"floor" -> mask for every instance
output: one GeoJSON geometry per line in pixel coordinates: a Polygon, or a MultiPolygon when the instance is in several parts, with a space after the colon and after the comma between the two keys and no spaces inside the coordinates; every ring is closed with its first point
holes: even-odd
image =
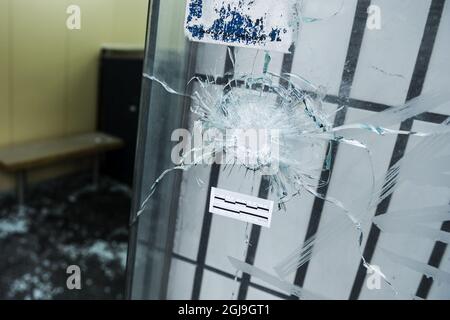
{"type": "Polygon", "coordinates": [[[78,174],[41,183],[28,190],[27,208],[24,213],[19,213],[13,193],[0,194],[0,299],[123,299],[125,287],[125,270],[128,235],[127,227],[130,209],[131,195],[129,188],[105,177],[101,179],[98,189],[94,190],[90,185],[90,176],[86,174],[78,174]],[[70,274],[66,273],[69,265],[76,265],[80,267],[81,289],[68,289],[66,282],[70,274]]]}

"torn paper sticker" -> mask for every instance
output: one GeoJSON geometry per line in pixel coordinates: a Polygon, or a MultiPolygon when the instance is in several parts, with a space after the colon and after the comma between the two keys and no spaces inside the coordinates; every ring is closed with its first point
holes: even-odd
{"type": "Polygon", "coordinates": [[[213,213],[258,225],[269,228],[270,227],[273,208],[273,201],[247,195],[213,187],[211,188],[209,210],[212,214],[213,213]]]}
{"type": "Polygon", "coordinates": [[[294,34],[298,28],[296,22],[297,2],[292,0],[188,0],[186,9],[185,30],[186,36],[192,41],[256,48],[271,51],[288,52],[294,38],[294,34]]]}

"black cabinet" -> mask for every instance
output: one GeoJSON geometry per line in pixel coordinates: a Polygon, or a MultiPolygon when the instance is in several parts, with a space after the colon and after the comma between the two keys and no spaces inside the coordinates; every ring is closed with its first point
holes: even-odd
{"type": "Polygon", "coordinates": [[[105,160],[102,164],[102,173],[130,186],[132,185],[136,144],[137,137],[139,106],[144,52],[143,49],[117,48],[103,48],[101,53],[99,87],[99,107],[98,128],[102,131],[124,139],[125,147],[119,150],[110,152],[105,156],[105,160]]]}

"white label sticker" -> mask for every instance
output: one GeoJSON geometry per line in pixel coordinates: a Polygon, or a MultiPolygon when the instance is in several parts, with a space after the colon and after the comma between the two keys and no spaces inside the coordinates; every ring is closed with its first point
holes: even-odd
{"type": "Polygon", "coordinates": [[[232,218],[269,228],[270,227],[273,208],[273,201],[230,191],[213,187],[211,189],[209,212],[232,218]]]}
{"type": "Polygon", "coordinates": [[[253,48],[287,53],[293,41],[295,33],[298,27],[295,22],[296,6],[296,1],[290,0],[187,0],[185,27],[185,34],[192,41],[220,44],[253,48]]]}

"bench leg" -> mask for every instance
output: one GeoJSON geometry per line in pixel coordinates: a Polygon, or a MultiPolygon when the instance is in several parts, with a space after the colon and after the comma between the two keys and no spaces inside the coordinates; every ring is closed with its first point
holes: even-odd
{"type": "Polygon", "coordinates": [[[26,192],[27,176],[26,171],[19,171],[16,175],[16,179],[17,197],[19,212],[22,213],[25,211],[25,196],[26,192]]]}
{"type": "Polygon", "coordinates": [[[96,154],[93,159],[93,187],[95,191],[97,191],[99,187],[100,169],[100,155],[98,154],[96,154]]]}

